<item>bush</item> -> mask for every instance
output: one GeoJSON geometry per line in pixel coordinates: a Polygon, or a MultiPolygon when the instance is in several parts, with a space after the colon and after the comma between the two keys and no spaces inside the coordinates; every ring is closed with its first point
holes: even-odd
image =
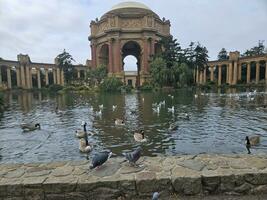
{"type": "Polygon", "coordinates": [[[130,91],[134,88],[130,85],[124,85],[120,87],[120,90],[123,92],[128,92],[126,93],[130,92],[132,92],[130,91]]]}
{"type": "Polygon", "coordinates": [[[49,88],[49,90],[53,92],[57,92],[63,89],[63,86],[55,84],[54,85],[50,85],[49,88]]]}
{"type": "Polygon", "coordinates": [[[109,78],[105,78],[103,82],[100,84],[100,88],[102,91],[111,92],[120,91],[121,87],[123,84],[120,79],[119,79],[115,77],[107,77],[109,78]]]}
{"type": "Polygon", "coordinates": [[[150,83],[146,82],[145,81],[142,85],[141,87],[140,85],[140,90],[143,91],[149,91],[153,89],[153,87],[150,83]]]}

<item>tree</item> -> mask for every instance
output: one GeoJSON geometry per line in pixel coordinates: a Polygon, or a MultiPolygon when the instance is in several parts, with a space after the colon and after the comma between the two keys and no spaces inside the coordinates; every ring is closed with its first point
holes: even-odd
{"type": "Polygon", "coordinates": [[[156,57],[150,64],[150,71],[153,83],[160,86],[164,86],[167,82],[167,78],[166,73],[167,65],[165,60],[161,57],[156,57]]]}
{"type": "Polygon", "coordinates": [[[182,50],[178,42],[177,43],[177,39],[173,39],[173,36],[169,36],[164,38],[159,42],[160,44],[163,48],[163,53],[162,51],[160,56],[166,61],[166,63],[167,67],[171,67],[173,64],[173,62],[176,62],[180,58],[182,54],[182,50]]]}
{"type": "Polygon", "coordinates": [[[262,55],[266,53],[267,53],[266,51],[267,49],[265,49],[264,41],[263,40],[259,40],[258,44],[259,45],[251,48],[251,49],[244,51],[246,52],[241,55],[244,56],[253,56],[262,55]]]}
{"type": "Polygon", "coordinates": [[[103,65],[94,69],[90,69],[87,73],[87,81],[88,79],[91,84],[100,84],[107,76],[107,67],[103,65]]]}
{"type": "Polygon", "coordinates": [[[227,60],[228,58],[228,54],[225,48],[222,48],[220,52],[218,54],[218,60],[227,60]]]}
{"type": "Polygon", "coordinates": [[[201,70],[203,70],[206,65],[207,67],[208,57],[209,57],[208,54],[208,50],[203,46],[199,43],[198,43],[194,50],[194,62],[195,68],[197,67],[201,70]]]}
{"type": "Polygon", "coordinates": [[[56,58],[57,62],[57,65],[62,69],[63,69],[65,80],[68,84],[69,83],[73,80],[74,76],[73,78],[74,71],[74,67],[72,63],[72,61],[75,61],[71,55],[67,52],[66,52],[64,48],[63,53],[59,54],[56,58]]]}

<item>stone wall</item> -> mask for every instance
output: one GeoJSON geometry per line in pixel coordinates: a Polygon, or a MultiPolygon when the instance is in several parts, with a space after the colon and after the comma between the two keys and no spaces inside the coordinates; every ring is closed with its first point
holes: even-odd
{"type": "Polygon", "coordinates": [[[0,200],[14,199],[18,200],[27,199],[65,200],[94,199],[140,199],[151,198],[151,194],[156,191],[160,192],[160,199],[167,199],[171,198],[175,199],[176,195],[191,195],[202,198],[208,195],[258,195],[267,193],[267,157],[262,156],[244,155],[208,155],[205,154],[196,156],[166,157],[142,157],[138,163],[139,167],[132,167],[120,157],[112,158],[104,165],[99,169],[89,170],[89,161],[80,161],[45,163],[19,164],[4,164],[0,165],[0,200]]]}

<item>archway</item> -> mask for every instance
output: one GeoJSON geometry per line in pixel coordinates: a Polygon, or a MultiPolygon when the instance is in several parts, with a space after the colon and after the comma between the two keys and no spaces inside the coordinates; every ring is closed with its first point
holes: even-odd
{"type": "Polygon", "coordinates": [[[124,71],[126,71],[125,75],[124,78],[125,83],[134,86],[140,86],[140,79],[141,61],[141,50],[140,46],[137,42],[133,41],[129,41],[124,44],[122,50],[122,55],[123,65],[122,67],[124,71]],[[127,71],[135,71],[133,70],[128,70],[128,68],[127,64],[134,64],[134,62],[136,63],[135,66],[129,67],[130,68],[136,69],[135,73],[128,73],[127,71]],[[128,62],[128,59],[130,59],[130,62],[128,62]]]}
{"type": "Polygon", "coordinates": [[[138,66],[137,63],[138,61],[136,57],[131,55],[129,55],[125,57],[123,61],[124,70],[125,78],[125,84],[134,87],[132,86],[136,86],[136,78],[138,70],[138,66]]]}
{"type": "Polygon", "coordinates": [[[109,46],[106,44],[105,44],[101,46],[99,53],[99,66],[103,66],[108,67],[109,59],[109,46]]]}

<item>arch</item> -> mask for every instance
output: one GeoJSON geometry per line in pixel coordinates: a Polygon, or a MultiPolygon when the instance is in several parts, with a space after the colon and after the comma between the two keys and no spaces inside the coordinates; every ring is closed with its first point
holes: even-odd
{"type": "MultiPolygon", "coordinates": [[[[140,80],[141,62],[141,48],[138,42],[134,41],[129,41],[125,43],[122,48],[122,59],[124,62],[124,59],[128,56],[133,56],[136,58],[137,72],[136,74],[127,75],[127,72],[125,75],[125,81],[127,85],[130,76],[133,84],[133,86],[139,86],[140,84],[140,80]]],[[[124,71],[124,67],[125,63],[123,62],[122,68],[124,71]]]]}
{"type": "Polygon", "coordinates": [[[123,58],[124,71],[138,71],[138,65],[137,63],[138,61],[136,57],[132,55],[127,55],[129,56],[125,56],[124,60],[123,58]]]}
{"type": "Polygon", "coordinates": [[[98,56],[99,55],[98,59],[99,61],[99,66],[104,66],[108,67],[109,61],[109,48],[108,44],[103,44],[100,48],[99,52],[98,56]]]}

